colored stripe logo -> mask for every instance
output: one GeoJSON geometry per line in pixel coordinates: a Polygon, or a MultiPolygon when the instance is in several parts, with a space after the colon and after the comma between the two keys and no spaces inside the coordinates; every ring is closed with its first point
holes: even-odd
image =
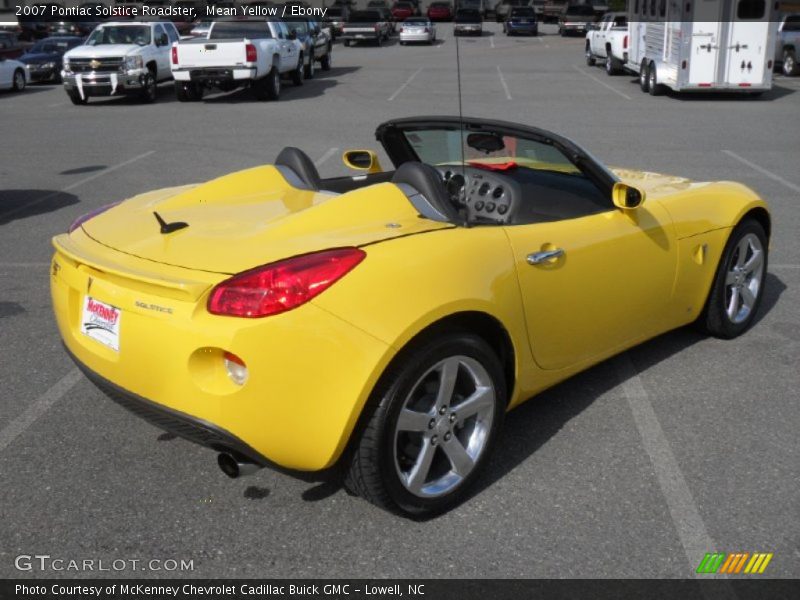
{"type": "Polygon", "coordinates": [[[740,552],[736,553],[706,553],[696,571],[699,574],[762,574],[773,557],[773,553],[755,553],[740,552]]]}

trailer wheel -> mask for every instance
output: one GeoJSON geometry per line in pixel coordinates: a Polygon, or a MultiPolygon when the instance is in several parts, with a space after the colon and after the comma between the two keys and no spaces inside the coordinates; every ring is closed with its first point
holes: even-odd
{"type": "Polygon", "coordinates": [[[785,76],[795,76],[800,75],[800,68],[798,65],[796,58],[795,50],[791,49],[785,49],[783,53],[782,71],[785,76]]]}
{"type": "Polygon", "coordinates": [[[657,71],[655,63],[651,62],[649,66],[648,73],[648,91],[651,96],[659,96],[663,94],[663,86],[657,82],[657,71]]]}
{"type": "Polygon", "coordinates": [[[649,92],[649,68],[647,62],[643,61],[640,68],[639,77],[639,83],[641,91],[645,93],[649,92]]]}

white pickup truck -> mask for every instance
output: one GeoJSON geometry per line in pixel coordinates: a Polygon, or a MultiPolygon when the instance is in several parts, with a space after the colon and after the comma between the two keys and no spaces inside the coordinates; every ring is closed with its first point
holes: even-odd
{"type": "Polygon", "coordinates": [[[621,73],[627,60],[628,38],[629,40],[627,16],[625,13],[614,12],[605,14],[600,21],[592,26],[586,35],[585,52],[587,65],[592,66],[596,64],[597,59],[605,60],[605,68],[608,75],[615,75],[621,73]]]}
{"type": "Polygon", "coordinates": [[[281,77],[291,77],[295,85],[302,85],[304,80],[304,67],[303,46],[288,29],[285,23],[276,21],[217,21],[212,24],[207,37],[185,40],[173,44],[171,57],[172,73],[175,80],[176,98],[182,102],[202,99],[204,89],[215,87],[224,91],[229,91],[241,86],[249,86],[257,100],[278,99],[281,87],[281,77]]]}
{"type": "Polygon", "coordinates": [[[102,23],[95,28],[84,44],[66,52],[63,58],[62,80],[67,94],[72,102],[77,105],[86,104],[90,96],[138,95],[143,102],[152,102],[156,100],[156,86],[159,81],[171,79],[169,59],[171,44],[180,38],[172,22],[139,22],[125,21],[102,23]]]}

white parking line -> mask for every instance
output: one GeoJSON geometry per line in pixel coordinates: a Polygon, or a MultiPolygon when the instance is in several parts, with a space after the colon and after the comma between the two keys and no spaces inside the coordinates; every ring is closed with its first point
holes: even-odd
{"type": "Polygon", "coordinates": [[[627,355],[621,355],[614,360],[623,393],[627,400],[644,447],[650,458],[657,479],[690,567],[693,572],[705,554],[713,551],[714,546],[698,510],[692,495],[655,413],[643,384],[633,364],[627,355]]]}
{"type": "Polygon", "coordinates": [[[338,147],[333,147],[327,151],[318,159],[314,163],[316,167],[319,167],[328,160],[338,151],[338,147]]]}
{"type": "Polygon", "coordinates": [[[769,270],[796,270],[800,269],[800,264],[769,264],[769,270]]]}
{"type": "Polygon", "coordinates": [[[48,105],[48,108],[54,108],[64,106],[67,104],[64,102],[61,103],[57,103],[48,105]]]}
{"type": "Polygon", "coordinates": [[[800,193],[800,186],[797,185],[766,169],[760,166],[755,164],[733,152],[729,150],[722,150],[722,152],[726,154],[768,177],[782,184],[797,193],[800,193]]]}
{"type": "Polygon", "coordinates": [[[574,65],[572,66],[579,72],[588,77],[597,83],[603,86],[617,94],[622,97],[628,100],[632,100],[632,98],[610,85],[595,77],[591,74],[584,70],[574,65]]]}
{"type": "Polygon", "coordinates": [[[406,81],[388,98],[388,102],[394,100],[411,82],[425,67],[421,67],[415,71],[406,81]]]}
{"type": "Polygon", "coordinates": [[[504,89],[507,100],[512,100],[512,98],[508,87],[502,72],[499,66],[500,65],[497,66],[497,70],[503,89],[504,89]]]}
{"type": "Polygon", "coordinates": [[[495,47],[494,38],[493,34],[489,39],[490,39],[490,47],[494,49],[495,47]]]}
{"type": "Polygon", "coordinates": [[[95,179],[103,176],[153,154],[156,150],[151,150],[118,164],[112,166],[92,175],[71,184],[63,188],[59,191],[50,193],[19,206],[13,208],[0,214],[0,220],[35,205],[57,196],[62,193],[73,189],[95,179]]]}
{"type": "Polygon", "coordinates": [[[58,381],[42,395],[27,407],[23,413],[13,420],[4,428],[0,432],[0,453],[18,437],[23,433],[43,414],[74,387],[83,377],[78,369],[74,368],[58,381]]]}

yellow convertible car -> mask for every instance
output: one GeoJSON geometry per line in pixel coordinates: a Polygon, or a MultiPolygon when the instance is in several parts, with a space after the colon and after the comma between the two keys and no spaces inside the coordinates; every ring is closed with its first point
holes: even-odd
{"type": "Polygon", "coordinates": [[[50,288],[55,315],[67,351],[90,379],[112,399],[161,428],[216,450],[221,469],[232,478],[271,464],[295,471],[341,472],[347,489],[382,507],[405,514],[431,516],[464,499],[497,439],[505,413],[540,391],[616,353],[669,330],[695,322],[712,335],[733,339],[752,324],[763,294],[770,229],[768,207],[753,191],[735,182],[697,183],[678,177],[605,167],[579,146],[551,132],[516,124],[471,118],[423,117],[387,121],[375,133],[395,169],[383,170],[374,151],[345,151],[344,162],[361,175],[321,179],[311,160],[297,148],[284,148],[273,164],[252,168],[203,183],[149,192],[82,217],[54,241],[50,288]]]}

